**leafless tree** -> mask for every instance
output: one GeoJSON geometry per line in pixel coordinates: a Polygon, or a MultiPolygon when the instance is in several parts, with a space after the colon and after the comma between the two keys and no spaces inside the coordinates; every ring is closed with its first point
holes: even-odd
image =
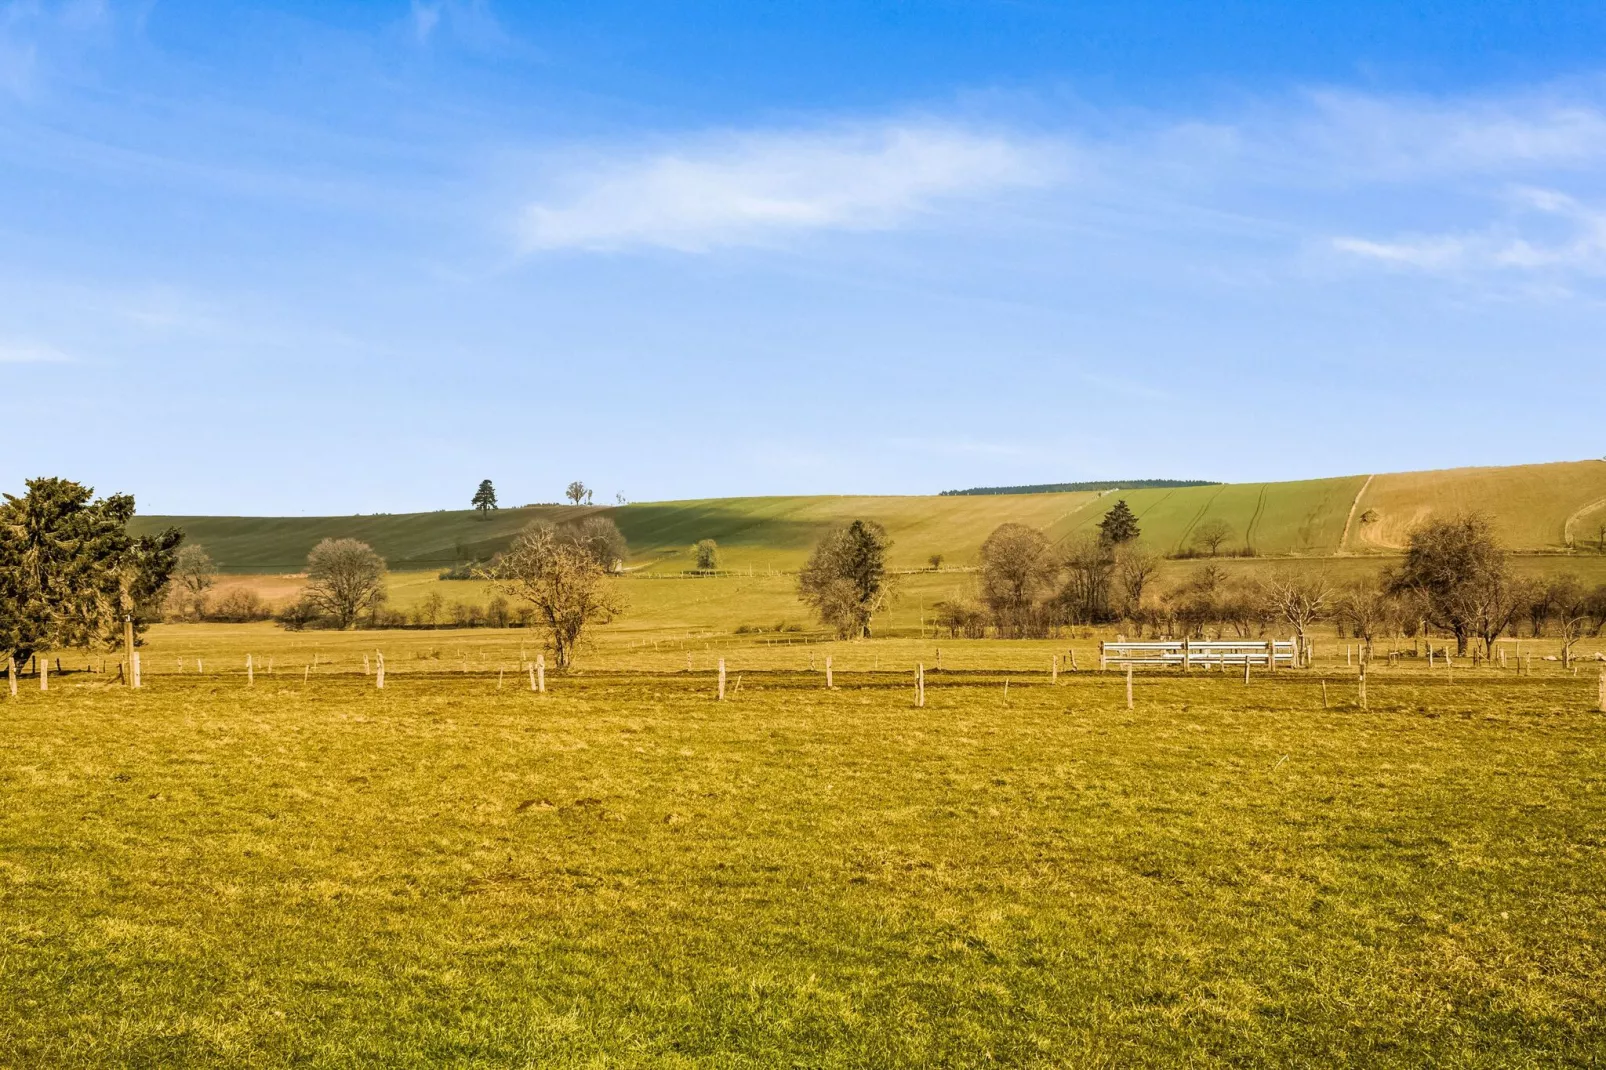
{"type": "Polygon", "coordinates": [[[1367,655],[1370,656],[1375,637],[1398,622],[1401,612],[1400,601],[1375,579],[1357,581],[1341,593],[1334,603],[1335,615],[1351,628],[1355,636],[1363,642],[1367,655]]]}
{"type": "Polygon", "coordinates": [[[945,558],[942,553],[934,553],[928,556],[928,565],[932,571],[940,571],[944,562],[945,558]]]}
{"type": "Polygon", "coordinates": [[[1019,637],[1032,629],[1040,597],[1050,589],[1055,571],[1055,564],[1050,543],[1041,531],[1019,523],[1006,523],[996,528],[981,545],[979,552],[981,568],[981,595],[992,614],[1002,637],[1019,637]]]}
{"type": "MultiPolygon", "coordinates": [[[[1496,539],[1491,522],[1484,516],[1474,513],[1443,520],[1431,520],[1411,533],[1404,561],[1387,575],[1386,582],[1395,594],[1410,593],[1415,597],[1427,621],[1455,635],[1458,654],[1465,655],[1470,638],[1500,614],[1489,611],[1503,601],[1502,596],[1517,589],[1509,577],[1505,552],[1496,539]]],[[[1514,606],[1506,623],[1517,613],[1514,606]]]]}
{"type": "Polygon", "coordinates": [[[585,550],[607,572],[618,572],[622,570],[623,564],[628,555],[628,545],[624,537],[610,517],[592,515],[578,522],[563,525],[558,529],[559,535],[585,550]]]}
{"type": "Polygon", "coordinates": [[[608,623],[625,608],[605,569],[586,547],[562,536],[557,529],[545,524],[532,524],[519,534],[493,570],[483,573],[495,590],[531,605],[538,625],[544,629],[558,669],[568,669],[588,626],[608,623]]]}
{"type": "Polygon", "coordinates": [[[1535,597],[1533,583],[1514,576],[1502,563],[1501,567],[1483,570],[1475,575],[1462,594],[1463,612],[1473,635],[1482,641],[1485,657],[1492,656],[1494,642],[1509,629],[1535,597]]]}
{"type": "Polygon", "coordinates": [[[182,544],[177,553],[171,579],[181,615],[199,620],[205,617],[207,605],[207,593],[216,583],[217,571],[213,560],[200,544],[182,544]]]}
{"type": "Polygon", "coordinates": [[[1195,546],[1206,550],[1212,558],[1218,555],[1221,545],[1233,535],[1233,528],[1224,520],[1217,518],[1204,521],[1197,526],[1192,534],[1191,541],[1195,546]]]}
{"type": "Polygon", "coordinates": [[[588,488],[580,481],[572,481],[566,489],[565,495],[571,503],[577,506],[585,501],[589,493],[588,488]]]}
{"type": "Polygon", "coordinates": [[[323,539],[314,547],[307,559],[308,585],[303,597],[339,629],[351,628],[361,614],[382,605],[385,600],[385,562],[369,545],[354,539],[323,539]]]}
{"type": "Polygon", "coordinates": [[[1131,618],[1142,604],[1143,595],[1159,568],[1162,561],[1161,555],[1135,542],[1122,545],[1116,552],[1116,568],[1120,581],[1124,603],[1124,612],[1131,618]]]}
{"type": "Polygon", "coordinates": [[[1095,624],[1113,619],[1112,590],[1117,570],[1118,556],[1124,545],[1089,535],[1073,544],[1064,554],[1061,562],[1066,579],[1058,600],[1071,621],[1078,624],[1095,624]]]}
{"type": "Polygon", "coordinates": [[[1331,583],[1324,573],[1299,572],[1291,569],[1278,569],[1262,581],[1262,592],[1269,609],[1295,629],[1302,651],[1310,627],[1328,613],[1333,592],[1331,583]]]}
{"type": "Polygon", "coordinates": [[[1570,666],[1573,647],[1578,641],[1591,631],[1593,623],[1594,593],[1587,590],[1574,574],[1565,574],[1546,586],[1561,629],[1563,666],[1570,666]]]}

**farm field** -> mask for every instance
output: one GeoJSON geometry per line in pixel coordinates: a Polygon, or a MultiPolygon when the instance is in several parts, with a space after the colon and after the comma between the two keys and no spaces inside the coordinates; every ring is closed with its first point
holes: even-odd
{"type": "Polygon", "coordinates": [[[629,541],[632,569],[674,573],[693,567],[690,544],[707,537],[720,543],[726,568],[796,570],[824,530],[857,517],[882,521],[894,541],[890,563],[900,569],[922,568],[931,554],[943,554],[949,566],[972,566],[981,543],[998,524],[1013,521],[1041,528],[1060,541],[1089,533],[1116,496],[1127,500],[1140,519],[1146,543],[1165,554],[1188,548],[1192,534],[1203,521],[1223,521],[1233,532],[1225,548],[1251,547],[1259,556],[1308,557],[1397,552],[1414,525],[1430,514],[1477,510],[1490,514],[1505,545],[1520,552],[1551,552],[1594,545],[1606,515],[1606,460],[1347,477],[1294,482],[1053,494],[877,497],[827,496],[737,498],[636,504],[613,507],[539,506],[480,514],[462,511],[351,517],[137,517],[131,527],[139,534],[175,523],[206,548],[227,572],[288,574],[301,570],[308,550],[323,537],[354,537],[370,543],[396,571],[438,570],[457,563],[490,557],[532,519],[559,521],[598,513],[612,518],[629,541]]]}
{"type": "MultiPolygon", "coordinates": [[[[729,632],[744,625],[768,630],[779,623],[814,629],[796,595],[796,575],[757,569],[750,575],[735,570],[717,576],[656,578],[651,574],[631,574],[618,581],[630,607],[622,618],[603,629],[603,634],[645,632],[663,628],[729,632]]],[[[1162,589],[1180,584],[1205,564],[1215,565],[1230,579],[1252,579],[1274,569],[1322,572],[1339,584],[1374,575],[1388,561],[1367,555],[1338,558],[1176,560],[1163,563],[1156,581],[1162,589]]],[[[973,571],[946,568],[940,572],[918,571],[899,576],[899,596],[880,624],[892,634],[917,634],[921,621],[939,601],[975,596],[978,577],[973,571]]],[[[387,579],[390,606],[411,611],[432,594],[439,594],[446,603],[485,605],[490,596],[487,583],[438,579],[438,572],[392,572],[387,579]]],[[[1510,561],[1518,575],[1546,578],[1570,572],[1590,586],[1606,582],[1606,554],[1578,553],[1567,555],[1516,555],[1510,561]]],[[[305,584],[304,577],[263,575],[223,576],[212,594],[219,600],[238,587],[254,590],[275,607],[292,602],[305,584]]]]}
{"type": "Polygon", "coordinates": [[[139,1066],[278,1065],[510,1066],[1595,1065],[1606,1046],[1606,717],[1594,711],[1595,671],[1398,668],[1374,670],[1364,712],[1333,640],[1321,642],[1316,670],[1254,676],[1139,674],[1130,711],[1119,674],[1047,674],[1051,651],[1096,658],[1096,636],[1061,642],[875,640],[856,644],[779,644],[749,635],[712,644],[659,631],[608,634],[542,696],[518,679],[521,631],[289,634],[265,625],[153,627],[140,692],[74,672],[0,705],[0,1046],[9,1065],[139,1066]],[[914,709],[907,668],[941,650],[926,709],[914,709]],[[387,689],[362,672],[361,656],[384,648],[387,689]],[[729,701],[713,701],[715,657],[731,662],[729,701]],[[807,663],[830,652],[837,663],[835,691],[807,663]]]}

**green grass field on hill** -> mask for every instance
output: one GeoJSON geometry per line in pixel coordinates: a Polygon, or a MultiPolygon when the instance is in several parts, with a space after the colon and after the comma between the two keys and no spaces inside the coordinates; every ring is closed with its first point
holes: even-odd
{"type": "Polygon", "coordinates": [[[1060,541],[1088,534],[1114,499],[1124,497],[1139,516],[1146,543],[1168,554],[1187,548],[1200,523],[1220,519],[1233,531],[1225,548],[1249,548],[1261,556],[1329,557],[1345,553],[1388,553],[1401,548],[1412,526],[1427,516],[1475,509],[1488,513],[1512,550],[1553,553],[1595,544],[1600,523],[1606,521],[1606,461],[1347,477],[1294,482],[1080,493],[967,496],[821,496],[712,499],[596,507],[542,506],[481,514],[465,511],[343,517],[138,517],[133,525],[140,532],[175,523],[206,548],[227,572],[292,574],[301,568],[308,550],[323,537],[355,537],[372,544],[395,571],[433,569],[491,556],[532,519],[560,521],[597,513],[612,517],[629,540],[633,569],[675,573],[691,567],[690,544],[707,537],[720,542],[727,568],[796,570],[825,529],[861,516],[884,523],[895,540],[891,563],[902,570],[923,567],[929,554],[940,553],[954,567],[972,564],[980,544],[998,524],[1013,521],[1039,527],[1060,541]]]}

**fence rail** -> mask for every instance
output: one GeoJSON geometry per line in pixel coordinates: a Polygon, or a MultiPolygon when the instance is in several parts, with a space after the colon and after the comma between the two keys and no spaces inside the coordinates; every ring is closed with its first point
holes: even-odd
{"type": "Polygon", "coordinates": [[[1296,642],[1272,640],[1219,641],[1164,640],[1160,641],[1103,642],[1099,645],[1101,670],[1113,666],[1203,667],[1249,666],[1296,667],[1300,662],[1296,642]]]}

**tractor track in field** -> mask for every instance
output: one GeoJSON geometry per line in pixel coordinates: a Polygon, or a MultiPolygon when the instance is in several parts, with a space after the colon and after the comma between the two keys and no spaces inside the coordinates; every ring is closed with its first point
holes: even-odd
{"type": "Polygon", "coordinates": [[[1253,540],[1255,529],[1259,522],[1263,513],[1266,498],[1270,484],[1263,483],[1260,489],[1255,510],[1246,530],[1245,541],[1246,548],[1253,549],[1254,544],[1253,540]]]}
{"type": "Polygon", "coordinates": [[[1346,547],[1358,506],[1365,492],[1375,478],[1375,474],[1369,474],[1357,492],[1349,510],[1339,544],[1334,556],[1342,556],[1346,547]]]}
{"type": "Polygon", "coordinates": [[[1179,538],[1176,549],[1179,553],[1185,547],[1188,537],[1200,521],[1207,513],[1213,503],[1225,487],[1216,490],[1207,501],[1203,504],[1198,512],[1187,525],[1179,538]]]}

